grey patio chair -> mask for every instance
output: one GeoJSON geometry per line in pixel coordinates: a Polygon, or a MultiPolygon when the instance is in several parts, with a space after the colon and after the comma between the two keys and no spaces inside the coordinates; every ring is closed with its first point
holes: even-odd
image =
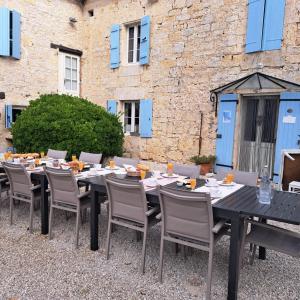
{"type": "Polygon", "coordinates": [[[169,241],[209,252],[207,286],[207,291],[206,293],[207,299],[210,299],[212,274],[212,266],[214,246],[217,241],[225,232],[224,221],[222,220],[215,225],[214,222],[210,196],[208,193],[194,193],[187,191],[180,191],[164,187],[159,187],[159,194],[162,224],[161,231],[160,258],[159,271],[159,281],[162,282],[163,255],[164,249],[164,242],[169,241]]]}
{"type": "Polygon", "coordinates": [[[101,160],[102,156],[102,153],[97,154],[85,152],[81,152],[79,157],[79,161],[81,161],[92,164],[99,164],[101,160]]]}
{"type": "Polygon", "coordinates": [[[257,186],[258,174],[257,172],[248,172],[236,170],[230,170],[222,168],[217,172],[216,177],[217,180],[220,181],[224,179],[228,173],[232,173],[234,176],[234,182],[250,186],[257,186]]]}
{"type": "Polygon", "coordinates": [[[131,166],[136,166],[139,162],[139,160],[137,159],[128,158],[115,156],[113,159],[115,162],[116,166],[123,167],[124,164],[133,165],[131,166]]]}
{"type": "Polygon", "coordinates": [[[200,173],[200,169],[199,166],[194,165],[190,165],[178,164],[175,163],[173,164],[174,168],[174,173],[179,175],[186,176],[192,178],[199,178],[200,173]]]}
{"type": "Polygon", "coordinates": [[[242,258],[243,256],[245,243],[249,243],[254,245],[251,256],[250,261],[251,266],[253,263],[257,247],[260,246],[295,257],[300,258],[300,233],[295,232],[282,228],[273,225],[267,224],[261,222],[248,219],[245,223],[245,227],[243,237],[241,248],[241,252],[242,258]],[[251,227],[251,231],[247,234],[247,230],[250,223],[251,227]]]}
{"type": "Polygon", "coordinates": [[[106,247],[106,256],[108,260],[109,257],[111,233],[112,225],[114,224],[126,227],[134,230],[143,233],[142,261],[141,268],[141,273],[144,273],[145,269],[146,242],[150,217],[158,210],[158,207],[150,208],[149,209],[144,188],[142,183],[131,180],[120,179],[110,175],[105,177],[105,182],[107,190],[109,205],[108,231],[106,247]]]}
{"type": "Polygon", "coordinates": [[[58,159],[65,159],[67,154],[67,151],[63,151],[59,150],[48,149],[47,155],[49,158],[58,159]]]}
{"type": "Polygon", "coordinates": [[[79,234],[80,218],[80,214],[83,209],[90,207],[90,198],[88,197],[91,191],[87,191],[81,194],[78,187],[77,182],[71,170],[64,170],[53,168],[46,167],[45,172],[49,183],[50,189],[50,196],[51,200],[50,205],[49,230],[49,239],[52,239],[52,232],[53,210],[54,208],[77,213],[76,214],[75,243],[75,247],[78,248],[79,234]]]}
{"type": "Polygon", "coordinates": [[[17,200],[29,203],[30,205],[30,215],[29,230],[31,234],[33,231],[33,222],[34,202],[40,199],[41,195],[41,185],[33,185],[29,174],[26,170],[24,166],[5,162],[2,162],[3,166],[8,177],[9,182],[10,186],[10,223],[12,226],[13,220],[13,212],[14,200],[17,200]]]}

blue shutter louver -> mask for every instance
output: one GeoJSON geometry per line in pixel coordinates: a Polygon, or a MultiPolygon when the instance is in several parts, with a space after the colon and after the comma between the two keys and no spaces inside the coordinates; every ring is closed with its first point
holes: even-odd
{"type": "Polygon", "coordinates": [[[12,105],[7,105],[9,104],[5,105],[5,128],[11,128],[12,122],[12,105]]]}
{"type": "Polygon", "coordinates": [[[14,11],[12,11],[12,52],[12,56],[17,59],[20,59],[21,45],[20,47],[21,39],[21,30],[20,25],[21,27],[20,19],[20,15],[18,12],[14,11]]]}
{"type": "Polygon", "coordinates": [[[219,168],[226,168],[233,169],[233,157],[234,141],[235,127],[236,113],[236,109],[238,98],[237,94],[225,94],[220,96],[220,101],[218,115],[218,126],[217,130],[216,151],[216,171],[219,168]]]}
{"type": "Polygon", "coordinates": [[[285,5],[285,0],[266,0],[265,10],[264,27],[263,35],[262,50],[273,50],[280,49],[282,43],[284,23],[285,5]]]}
{"type": "Polygon", "coordinates": [[[256,52],[257,51],[261,51],[262,49],[262,42],[263,32],[264,20],[265,0],[248,0],[248,20],[247,24],[246,45],[246,53],[256,52]]]}
{"type": "Polygon", "coordinates": [[[149,64],[150,46],[150,16],[144,16],[141,20],[141,26],[140,45],[140,64],[142,65],[149,64]]]}
{"type": "Polygon", "coordinates": [[[153,137],[152,136],[152,100],[150,99],[145,99],[140,101],[140,106],[139,125],[139,129],[140,137],[147,138],[153,137]]]}
{"type": "Polygon", "coordinates": [[[110,65],[111,69],[114,69],[119,67],[120,63],[120,25],[116,24],[112,26],[110,36],[110,65]]]}
{"type": "Polygon", "coordinates": [[[117,112],[117,101],[115,100],[108,100],[107,103],[107,111],[112,114],[115,114],[116,116],[117,112]]]}
{"type": "Polygon", "coordinates": [[[10,43],[9,39],[10,25],[10,10],[6,8],[2,7],[0,7],[0,56],[10,56],[10,43]]]}

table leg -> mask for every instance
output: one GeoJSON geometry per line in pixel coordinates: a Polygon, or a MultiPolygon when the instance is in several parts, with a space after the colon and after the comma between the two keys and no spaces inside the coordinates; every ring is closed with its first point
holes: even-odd
{"type": "Polygon", "coordinates": [[[238,291],[238,285],[240,266],[239,267],[240,261],[240,249],[243,231],[244,225],[244,221],[238,214],[231,219],[231,228],[230,251],[229,261],[228,278],[228,290],[227,299],[237,299],[238,291]]]}
{"type": "Polygon", "coordinates": [[[48,217],[49,217],[48,198],[48,194],[46,190],[47,190],[48,182],[46,176],[42,176],[41,181],[40,179],[41,189],[41,206],[40,204],[41,210],[41,234],[45,235],[48,234],[49,228],[49,221],[48,217]]]}
{"type": "Polygon", "coordinates": [[[98,238],[98,215],[99,197],[98,192],[92,189],[91,190],[91,201],[90,228],[90,249],[93,251],[95,251],[99,249],[98,238]]]}
{"type": "MultiPolygon", "coordinates": [[[[259,259],[264,260],[266,259],[266,248],[262,247],[259,247],[259,259]]],[[[267,220],[265,219],[261,219],[262,224],[263,223],[267,223],[267,220]]]]}

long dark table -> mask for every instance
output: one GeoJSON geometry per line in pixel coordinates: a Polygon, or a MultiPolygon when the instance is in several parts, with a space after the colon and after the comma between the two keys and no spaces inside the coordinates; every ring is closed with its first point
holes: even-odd
{"type": "MultiPolygon", "coordinates": [[[[213,213],[215,218],[223,218],[231,221],[231,230],[228,273],[228,288],[227,299],[237,299],[238,295],[238,288],[239,272],[240,268],[239,263],[240,251],[245,218],[250,216],[259,217],[265,220],[273,220],[286,223],[300,225],[300,195],[286,192],[276,191],[270,205],[263,205],[258,202],[257,197],[257,187],[245,186],[239,190],[213,204],[213,213]]],[[[94,251],[99,250],[98,231],[98,217],[99,195],[106,192],[104,181],[102,176],[97,177],[82,179],[80,181],[91,186],[91,199],[90,240],[90,249],[94,251]]],[[[148,201],[153,204],[159,204],[157,190],[146,191],[148,201]]],[[[265,259],[265,249],[260,247],[260,258],[265,259]]],[[[168,185],[172,188],[177,189],[176,183],[168,185]]]]}

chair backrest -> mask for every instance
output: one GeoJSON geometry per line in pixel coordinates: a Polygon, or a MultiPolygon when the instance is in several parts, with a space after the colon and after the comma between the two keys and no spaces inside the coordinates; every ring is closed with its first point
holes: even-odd
{"type": "Polygon", "coordinates": [[[47,156],[54,159],[65,159],[67,154],[67,151],[63,151],[59,150],[48,149],[47,156]]]}
{"type": "Polygon", "coordinates": [[[78,203],[78,199],[79,191],[78,186],[76,180],[73,175],[71,170],[65,170],[47,167],[46,166],[45,171],[49,184],[51,192],[51,198],[52,202],[57,202],[69,204],[73,204],[74,205],[78,203]]]}
{"type": "Polygon", "coordinates": [[[7,175],[9,180],[10,184],[11,193],[15,195],[15,194],[19,194],[24,195],[29,197],[32,193],[31,191],[32,183],[30,177],[30,176],[23,165],[4,162],[2,164],[7,175]]]}
{"type": "Polygon", "coordinates": [[[200,173],[200,169],[199,166],[193,165],[191,165],[177,164],[175,162],[174,167],[174,173],[179,175],[191,177],[189,178],[199,178],[200,173]]]}
{"type": "Polygon", "coordinates": [[[225,177],[229,172],[233,174],[234,176],[234,182],[250,186],[257,186],[258,174],[258,172],[248,172],[236,170],[230,170],[222,168],[222,169],[219,170],[216,176],[216,179],[219,180],[223,180],[225,177]]]}
{"type": "Polygon", "coordinates": [[[88,163],[95,164],[99,164],[101,160],[102,156],[102,153],[97,154],[85,152],[81,152],[80,154],[79,161],[82,161],[88,163]]]}
{"type": "Polygon", "coordinates": [[[193,193],[189,191],[180,191],[160,186],[159,195],[162,218],[162,229],[164,235],[168,234],[188,238],[199,241],[208,243],[212,242],[213,236],[212,230],[213,226],[213,215],[210,195],[207,193],[193,193]]]}
{"type": "Polygon", "coordinates": [[[145,191],[142,183],[136,181],[116,178],[114,175],[108,175],[105,177],[105,181],[109,202],[109,218],[116,217],[140,223],[145,224],[146,220],[147,202],[145,191]]]}
{"type": "Polygon", "coordinates": [[[139,160],[137,159],[128,158],[115,156],[113,159],[115,162],[116,166],[123,167],[124,164],[135,166],[139,163],[139,160]]]}

